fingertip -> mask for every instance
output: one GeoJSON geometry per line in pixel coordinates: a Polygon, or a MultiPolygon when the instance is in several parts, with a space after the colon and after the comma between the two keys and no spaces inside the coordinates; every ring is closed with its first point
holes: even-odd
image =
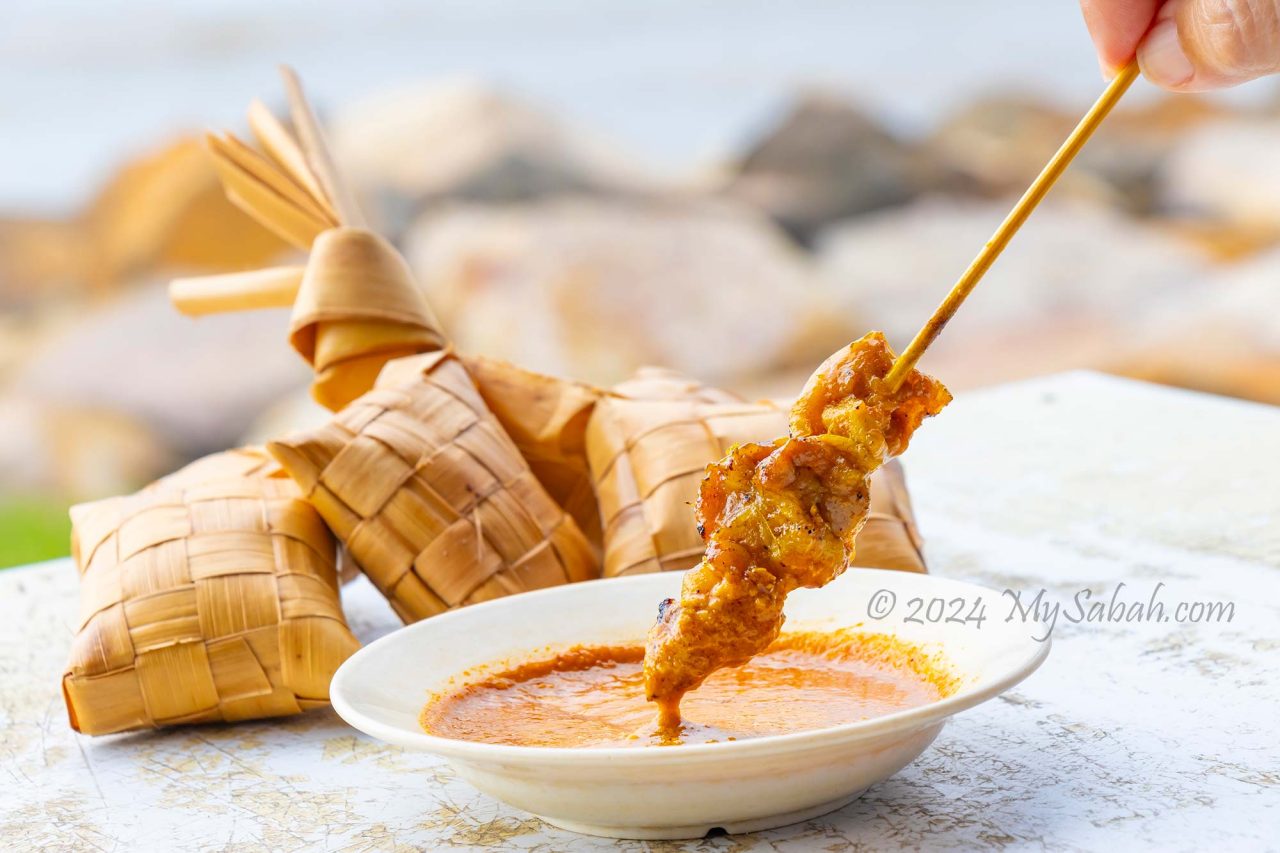
{"type": "Polygon", "coordinates": [[[1081,7],[1087,28],[1095,45],[1104,78],[1110,80],[1133,59],[1139,43],[1155,19],[1160,5],[1160,0],[1081,0],[1081,7]]]}
{"type": "Polygon", "coordinates": [[[1154,84],[1170,90],[1181,90],[1191,84],[1196,71],[1181,42],[1175,20],[1164,17],[1151,29],[1138,48],[1139,65],[1145,77],[1154,84]]]}

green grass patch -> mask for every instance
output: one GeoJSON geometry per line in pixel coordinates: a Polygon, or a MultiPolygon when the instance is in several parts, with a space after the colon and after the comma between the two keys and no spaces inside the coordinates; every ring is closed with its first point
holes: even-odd
{"type": "Polygon", "coordinates": [[[0,569],[65,556],[69,553],[70,522],[65,504],[43,498],[10,498],[0,502],[0,569]]]}

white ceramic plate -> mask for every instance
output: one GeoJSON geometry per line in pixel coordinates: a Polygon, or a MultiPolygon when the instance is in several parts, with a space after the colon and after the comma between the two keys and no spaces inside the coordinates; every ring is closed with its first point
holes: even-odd
{"type": "Polygon", "coordinates": [[[1033,672],[1048,654],[1049,643],[1032,639],[1044,633],[1039,625],[1004,621],[999,594],[983,587],[926,575],[855,568],[822,590],[799,590],[787,600],[788,630],[852,627],[892,634],[942,654],[961,684],[949,697],[928,705],[837,727],[739,741],[674,747],[582,749],[496,745],[435,737],[420,730],[418,716],[430,693],[467,668],[577,644],[627,643],[641,640],[655,617],[658,600],[678,593],[679,572],[582,583],[514,596],[450,612],[400,629],[357,652],[337,672],[330,687],[333,707],[353,727],[385,742],[444,755],[460,775],[482,791],[560,827],[594,835],[643,839],[700,837],[716,827],[732,833],[758,830],[806,819],[840,807],[911,762],[935,739],[947,717],[996,696],[1033,672]],[[980,626],[944,621],[956,611],[955,599],[964,599],[963,617],[979,596],[987,604],[988,618],[980,626]],[[882,589],[897,598],[893,612],[879,621],[868,616],[869,601],[882,589]],[[904,622],[914,599],[947,601],[945,607],[920,607],[921,624],[904,622]]]}

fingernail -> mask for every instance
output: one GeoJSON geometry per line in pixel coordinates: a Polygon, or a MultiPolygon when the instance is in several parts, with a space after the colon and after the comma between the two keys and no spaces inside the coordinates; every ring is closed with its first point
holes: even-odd
{"type": "Polygon", "coordinates": [[[1155,84],[1165,87],[1174,88],[1184,85],[1189,82],[1194,75],[1194,69],[1179,41],[1175,20],[1169,19],[1158,23],[1147,36],[1141,45],[1138,52],[1139,64],[1144,75],[1155,84]]]}

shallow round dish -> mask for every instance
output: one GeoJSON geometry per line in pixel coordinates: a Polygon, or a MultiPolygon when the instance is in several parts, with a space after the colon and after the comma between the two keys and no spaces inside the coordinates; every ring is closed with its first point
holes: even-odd
{"type": "Polygon", "coordinates": [[[566,748],[513,746],[462,741],[429,735],[419,727],[418,716],[429,695],[465,669],[504,660],[515,662],[571,645],[638,642],[655,618],[658,600],[679,592],[679,572],[581,583],[518,595],[457,610],[402,628],[355,653],[337,672],[330,687],[333,707],[350,725],[384,742],[445,756],[461,776],[483,792],[565,829],[601,836],[642,839],[701,837],[715,828],[732,833],[759,830],[802,820],[839,808],[914,760],[934,739],[949,716],[996,696],[1033,672],[1049,653],[1042,627],[998,617],[1000,594],[978,586],[926,575],[855,568],[822,590],[798,590],[787,600],[787,630],[854,628],[891,634],[940,654],[959,681],[956,691],[934,703],[867,720],[829,728],[723,743],[641,748],[566,748]],[[945,621],[948,616],[967,617],[978,597],[987,605],[988,618],[981,624],[945,621]],[[888,616],[877,620],[868,614],[869,604],[880,614],[891,595],[897,602],[888,616]],[[912,614],[914,597],[922,600],[917,623],[903,620],[912,614]],[[944,607],[926,605],[942,598],[944,607]]]}

